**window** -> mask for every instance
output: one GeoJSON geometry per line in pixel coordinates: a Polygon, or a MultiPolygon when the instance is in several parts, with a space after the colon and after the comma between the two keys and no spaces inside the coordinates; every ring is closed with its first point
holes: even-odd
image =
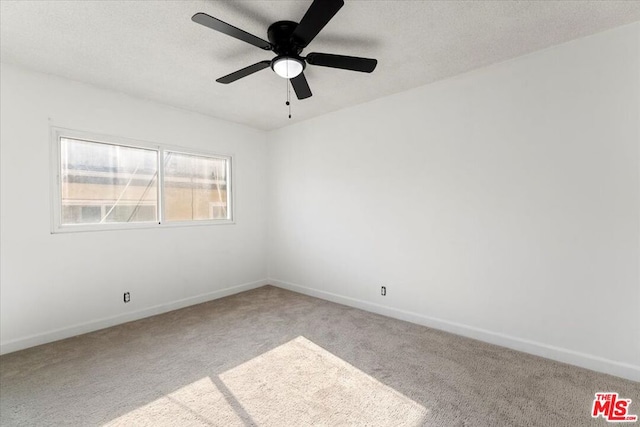
{"type": "Polygon", "coordinates": [[[158,222],[158,150],[153,150],[60,137],[60,172],[61,216],[60,225],[148,222],[158,222]]]}
{"type": "Polygon", "coordinates": [[[225,159],[192,155],[168,151],[164,152],[164,184],[166,215],[168,221],[202,220],[211,219],[228,219],[228,214],[226,197],[227,169],[227,163],[225,159]],[[216,210],[210,210],[211,204],[221,208],[216,210]]]}
{"type": "Polygon", "coordinates": [[[232,222],[230,180],[231,157],[210,154],[190,152],[115,138],[98,137],[75,131],[53,129],[53,158],[54,165],[53,196],[53,231],[81,231],[137,227],[155,227],[167,225],[219,224],[232,222]]]}

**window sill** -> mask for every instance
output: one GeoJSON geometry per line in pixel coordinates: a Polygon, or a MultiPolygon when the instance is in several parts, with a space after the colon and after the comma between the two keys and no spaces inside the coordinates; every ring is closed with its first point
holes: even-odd
{"type": "Polygon", "coordinates": [[[118,230],[153,229],[157,229],[183,227],[198,227],[207,226],[236,225],[234,220],[204,220],[200,221],[172,221],[161,223],[132,223],[110,224],[85,224],[56,226],[51,230],[51,234],[60,234],[86,232],[113,231],[118,230]]]}

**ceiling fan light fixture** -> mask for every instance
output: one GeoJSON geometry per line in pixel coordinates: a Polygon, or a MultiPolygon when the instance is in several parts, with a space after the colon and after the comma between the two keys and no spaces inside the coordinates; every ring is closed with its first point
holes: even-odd
{"type": "MultiPolygon", "coordinates": [[[[276,74],[288,80],[296,95],[299,100],[306,99],[313,95],[303,72],[308,64],[316,66],[370,73],[376,68],[377,60],[369,58],[313,52],[301,57],[303,51],[344,5],[344,0],[312,0],[311,4],[302,18],[299,22],[284,20],[274,22],[267,28],[267,37],[269,41],[263,39],[207,14],[200,12],[193,15],[192,20],[196,23],[264,50],[276,53],[276,57],[270,60],[266,59],[216,79],[217,83],[228,84],[270,67],[276,74]]],[[[286,89],[289,96],[289,82],[286,89]]]]}
{"type": "Polygon", "coordinates": [[[296,58],[285,56],[281,56],[274,59],[272,63],[272,68],[277,75],[284,78],[290,79],[295,77],[302,73],[304,69],[304,62],[301,60],[296,58]]]}

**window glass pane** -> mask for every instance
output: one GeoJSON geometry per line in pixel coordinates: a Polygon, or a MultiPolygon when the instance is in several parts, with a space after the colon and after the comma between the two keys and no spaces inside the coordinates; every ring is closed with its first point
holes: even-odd
{"type": "Polygon", "coordinates": [[[166,151],[164,157],[164,197],[165,217],[167,221],[189,221],[196,220],[229,219],[228,199],[227,194],[228,172],[228,159],[191,155],[166,151]]]}
{"type": "Polygon", "coordinates": [[[61,137],[60,144],[61,172],[61,224],[91,224],[141,222],[158,222],[157,205],[157,151],[85,141],[61,137]]]}

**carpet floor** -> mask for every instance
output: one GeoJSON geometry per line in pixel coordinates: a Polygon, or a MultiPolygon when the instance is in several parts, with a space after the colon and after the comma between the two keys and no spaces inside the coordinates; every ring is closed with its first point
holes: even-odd
{"type": "Polygon", "coordinates": [[[633,400],[630,413],[640,414],[640,383],[586,370],[265,285],[251,291],[0,357],[0,425],[5,426],[281,426],[422,426],[607,426],[605,419],[590,417],[595,392],[613,391],[633,400]]]}

